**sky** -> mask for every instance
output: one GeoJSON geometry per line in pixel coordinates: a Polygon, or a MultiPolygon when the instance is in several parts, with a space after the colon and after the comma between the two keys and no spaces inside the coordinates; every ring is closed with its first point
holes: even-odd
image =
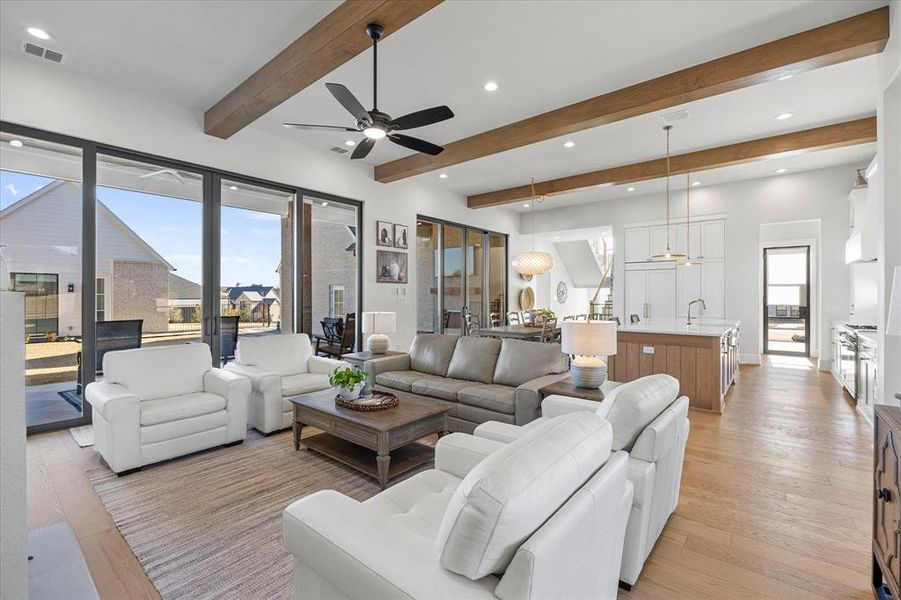
{"type": "MultiPolygon", "coordinates": [[[[97,196],[104,204],[157,252],[176,268],[175,274],[197,283],[201,283],[202,205],[198,202],[98,186],[97,196]]],[[[277,215],[223,206],[221,216],[221,284],[225,286],[257,284],[278,285],[278,276],[275,271],[280,259],[280,217],[277,215]]],[[[2,170],[0,174],[0,210],[1,210],[55,180],[2,170]]]]}

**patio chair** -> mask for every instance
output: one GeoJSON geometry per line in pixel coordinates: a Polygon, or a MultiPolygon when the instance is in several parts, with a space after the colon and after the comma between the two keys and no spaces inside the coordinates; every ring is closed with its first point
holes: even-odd
{"type": "Polygon", "coordinates": [[[490,327],[496,327],[501,325],[501,318],[499,312],[491,312],[489,315],[489,323],[490,327]]]}
{"type": "MultiPolygon", "coordinates": [[[[341,359],[343,355],[353,353],[355,344],[355,335],[356,331],[355,322],[355,313],[349,313],[343,322],[340,336],[331,338],[321,337],[317,337],[316,341],[315,352],[317,356],[323,355],[329,357],[341,359]]],[[[325,320],[323,320],[324,332],[325,330],[325,320]]]]}
{"type": "Polygon", "coordinates": [[[230,360],[234,360],[236,350],[239,330],[239,316],[221,316],[219,325],[220,341],[220,362],[224,365],[230,360]]]}
{"type": "MultiPolygon", "coordinates": [[[[95,334],[95,375],[103,374],[103,359],[107,352],[140,348],[142,343],[142,334],[143,320],[139,319],[127,320],[100,321],[96,323],[95,334]]],[[[80,394],[83,384],[82,361],[82,352],[80,351],[76,354],[77,368],[77,389],[80,394]]]]}

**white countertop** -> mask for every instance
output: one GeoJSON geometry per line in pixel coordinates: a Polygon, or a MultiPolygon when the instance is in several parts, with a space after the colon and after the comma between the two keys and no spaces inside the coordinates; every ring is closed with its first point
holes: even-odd
{"type": "Polygon", "coordinates": [[[732,329],[737,328],[740,324],[740,320],[724,319],[692,319],[692,325],[687,325],[685,318],[675,318],[667,319],[659,318],[643,320],[636,324],[624,323],[618,327],[618,331],[624,332],[703,336],[720,337],[732,329]]]}

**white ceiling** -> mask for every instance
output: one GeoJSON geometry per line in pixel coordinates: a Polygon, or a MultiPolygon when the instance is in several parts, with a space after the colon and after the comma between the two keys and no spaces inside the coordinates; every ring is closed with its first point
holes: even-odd
{"type": "MultiPolygon", "coordinates": [[[[736,51],[885,5],[883,0],[827,1],[499,2],[447,1],[380,43],[380,109],[395,116],[441,103],[452,107],[455,119],[410,133],[441,144],[736,51]],[[499,91],[488,94],[481,87],[488,79],[499,82],[499,91]]],[[[336,6],[338,2],[83,2],[0,2],[0,49],[18,53],[28,24],[51,30],[55,39],[47,45],[68,55],[63,67],[204,111],[336,6]]],[[[675,124],[672,147],[678,153],[875,113],[875,57],[870,57],[685,105],[693,116],[675,124]],[[794,111],[795,118],[776,122],[775,114],[794,111]]],[[[467,195],[544,179],[659,157],[664,149],[660,117],[674,108],[447,168],[445,181],[432,172],[418,178],[467,195]],[[577,144],[569,150],[561,145],[569,138],[577,144]]],[[[367,107],[371,102],[371,52],[366,51],[260,119],[251,126],[325,150],[346,140],[342,134],[285,130],[282,121],[352,124],[350,118],[324,88],[325,80],[346,84],[367,107]]],[[[793,169],[808,169],[866,159],[864,148],[820,152],[790,159],[793,169]]],[[[708,173],[711,178],[759,177],[768,166],[744,165],[708,173]]],[[[409,154],[406,150],[382,141],[366,161],[373,165],[409,154]]],[[[557,206],[609,193],[605,188],[555,198],[557,206]]]]}

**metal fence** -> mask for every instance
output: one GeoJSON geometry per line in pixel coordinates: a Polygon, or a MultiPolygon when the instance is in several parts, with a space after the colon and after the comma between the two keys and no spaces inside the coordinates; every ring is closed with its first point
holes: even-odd
{"type": "MultiPolygon", "coordinates": [[[[173,333],[181,333],[201,331],[203,323],[189,322],[174,323],[170,322],[168,325],[168,332],[173,333]]],[[[262,329],[275,326],[277,322],[273,321],[271,323],[261,322],[239,322],[239,330],[254,329],[262,329]]]]}

